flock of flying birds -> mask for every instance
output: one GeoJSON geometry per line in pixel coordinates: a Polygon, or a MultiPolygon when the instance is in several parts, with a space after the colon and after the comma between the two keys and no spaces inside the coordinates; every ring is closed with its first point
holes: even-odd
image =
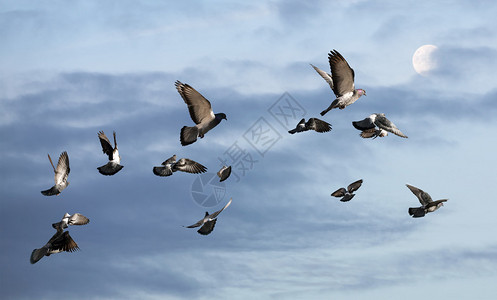
{"type": "MultiPolygon", "coordinates": [[[[210,102],[197,91],[189,85],[176,81],[175,86],[179,94],[187,105],[190,116],[196,126],[183,126],[180,131],[180,140],[182,147],[196,142],[198,137],[203,138],[206,133],[218,125],[223,119],[227,120],[225,113],[214,113],[210,102]]],[[[366,96],[366,91],[362,89],[355,89],[354,80],[354,72],[342,55],[334,49],[328,56],[331,70],[330,74],[311,64],[320,76],[329,84],[335,95],[334,101],[320,113],[322,117],[331,110],[335,108],[343,109],[356,101],[362,96],[366,96]]],[[[65,251],[72,252],[80,248],[65,229],[70,225],[86,225],[91,220],[79,213],[71,215],[66,213],[60,222],[51,225],[57,231],[44,246],[33,250],[29,261],[33,264],[45,256],[65,251]]],[[[401,137],[408,138],[382,113],[374,113],[360,121],[352,122],[353,126],[361,131],[360,136],[364,138],[374,138],[387,136],[389,132],[401,137]]],[[[177,159],[175,154],[158,166],[153,167],[153,173],[158,176],[170,176],[177,171],[197,174],[206,172],[207,168],[201,164],[188,158],[177,159]]],[[[102,175],[111,176],[122,170],[115,132],[113,131],[114,147],[102,130],[97,136],[101,144],[103,153],[108,156],[108,162],[104,165],[97,168],[102,175]]],[[[48,157],[55,174],[55,184],[51,188],[40,192],[46,196],[58,195],[69,185],[68,176],[70,171],[68,154],[64,151],[60,156],[56,168],[49,154],[48,157]]],[[[417,218],[440,208],[449,199],[444,199],[433,201],[429,194],[414,186],[407,184],[407,186],[420,202],[422,206],[407,209],[410,216],[417,218]]],[[[312,130],[322,133],[331,131],[331,124],[317,118],[310,118],[306,122],[304,118],[288,133],[292,134],[312,130]]],[[[208,235],[213,231],[219,214],[231,204],[231,198],[223,208],[211,214],[206,212],[204,218],[186,228],[201,227],[197,232],[203,235],[208,235]]],[[[354,192],[361,187],[364,180],[361,179],[349,184],[347,188],[341,187],[330,195],[338,198],[343,202],[349,201],[355,196],[354,192]]],[[[231,166],[223,166],[217,174],[222,182],[231,175],[231,166]]]]}

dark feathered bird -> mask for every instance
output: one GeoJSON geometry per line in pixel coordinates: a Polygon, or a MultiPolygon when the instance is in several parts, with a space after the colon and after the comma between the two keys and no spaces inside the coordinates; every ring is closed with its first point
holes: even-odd
{"type": "Polygon", "coordinates": [[[348,185],[347,190],[343,187],[337,190],[330,195],[339,198],[341,197],[340,201],[342,202],[346,202],[351,200],[355,195],[353,192],[357,191],[361,186],[364,180],[360,179],[348,185]]]}
{"type": "Polygon", "coordinates": [[[388,132],[394,133],[396,135],[404,138],[408,138],[396,127],[396,125],[386,118],[385,113],[374,113],[368,117],[363,120],[359,121],[353,121],[352,123],[355,128],[361,131],[360,136],[364,138],[372,138],[388,136],[388,132]]]}
{"type": "Polygon", "coordinates": [[[196,223],[192,225],[188,226],[185,227],[188,228],[195,228],[201,226],[202,226],[197,232],[202,235],[207,235],[211,233],[214,229],[215,225],[217,221],[217,216],[225,209],[231,204],[232,200],[231,198],[228,203],[221,209],[211,214],[210,215],[207,211],[205,214],[204,218],[200,220],[196,223]]]}
{"type": "Polygon", "coordinates": [[[52,227],[57,231],[44,246],[40,248],[33,250],[30,259],[30,263],[34,264],[38,261],[45,256],[51,256],[49,255],[65,251],[68,252],[73,252],[79,250],[77,243],[73,240],[68,231],[63,230],[69,226],[67,225],[84,225],[89,223],[89,219],[86,217],[78,213],[73,214],[72,216],[66,213],[60,222],[52,224],[52,227]]]}
{"type": "Polygon", "coordinates": [[[222,182],[228,178],[230,176],[231,172],[231,166],[223,166],[217,173],[218,177],[220,178],[220,182],[222,182]]]}
{"type": "Polygon", "coordinates": [[[181,129],[180,136],[180,143],[184,146],[194,143],[197,139],[197,137],[203,138],[206,133],[218,125],[223,119],[227,120],[225,113],[218,113],[214,114],[211,107],[211,103],[198,92],[188,84],[184,84],[179,81],[176,81],[175,85],[179,93],[188,107],[191,119],[195,122],[196,125],[192,127],[185,126],[181,129]]]}
{"type": "Polygon", "coordinates": [[[173,172],[179,171],[196,174],[202,173],[206,172],[207,168],[201,164],[187,158],[182,158],[178,161],[176,161],[176,155],[174,155],[168,159],[161,164],[161,166],[155,166],[153,169],[153,173],[158,176],[169,176],[173,174],[173,172]]]}
{"type": "Polygon", "coordinates": [[[53,168],[55,174],[54,178],[55,184],[54,186],[47,190],[41,191],[42,194],[46,196],[58,195],[70,184],[67,180],[70,172],[68,153],[64,151],[60,156],[58,162],[57,167],[55,168],[49,154],[48,155],[49,160],[53,168]]]}
{"type": "Polygon", "coordinates": [[[288,131],[290,134],[294,134],[294,133],[306,131],[313,130],[317,132],[322,133],[331,131],[331,124],[329,124],[329,123],[316,118],[311,118],[306,122],[304,118],[297,124],[297,125],[295,129],[288,131]]]}
{"type": "Polygon", "coordinates": [[[322,116],[332,109],[337,108],[342,109],[358,100],[363,95],[367,95],[364,89],[355,89],[354,80],[355,75],[354,71],[340,53],[335,50],[331,50],[328,56],[331,72],[331,74],[329,74],[311,64],[311,65],[318,73],[330,86],[336,97],[329,107],[321,112],[322,116]]]}
{"type": "Polygon", "coordinates": [[[97,168],[100,173],[108,176],[113,175],[120,171],[124,167],[120,163],[120,157],[117,145],[116,136],[116,131],[113,132],[114,142],[114,146],[113,148],[109,140],[106,136],[103,131],[99,131],[98,135],[102,148],[103,153],[108,156],[108,163],[104,165],[97,168]]]}
{"type": "Polygon", "coordinates": [[[442,199],[433,201],[430,195],[422,190],[409,184],[405,184],[418,199],[422,206],[421,207],[409,208],[408,211],[409,215],[415,218],[420,217],[424,217],[428,213],[433,212],[443,206],[443,202],[445,202],[449,199],[442,199]]]}

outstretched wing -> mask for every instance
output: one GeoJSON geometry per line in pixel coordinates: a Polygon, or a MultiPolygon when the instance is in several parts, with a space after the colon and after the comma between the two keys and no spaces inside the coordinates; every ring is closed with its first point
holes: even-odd
{"type": "Polygon", "coordinates": [[[201,164],[194,161],[190,159],[185,158],[181,158],[173,167],[173,169],[185,172],[197,174],[206,172],[207,168],[201,164]]]}
{"type": "Polygon", "coordinates": [[[113,150],[113,148],[109,140],[103,131],[99,131],[98,135],[102,148],[103,153],[109,156],[109,160],[112,160],[113,150]]]}
{"type": "Polygon", "coordinates": [[[67,153],[65,151],[60,155],[57,166],[55,170],[55,183],[58,184],[65,182],[67,179],[68,174],[70,173],[69,160],[67,153]]]}
{"type": "Polygon", "coordinates": [[[375,125],[372,121],[370,117],[368,117],[360,121],[353,121],[352,123],[355,128],[362,131],[373,129],[376,127],[375,125]]]}
{"type": "Polygon", "coordinates": [[[353,192],[358,190],[361,186],[363,182],[363,180],[361,179],[359,180],[358,180],[350,184],[347,188],[349,192],[349,193],[353,193],[353,192]]]}
{"type": "Polygon", "coordinates": [[[332,90],[333,88],[333,80],[331,74],[328,73],[311,64],[310,64],[315,70],[329,85],[332,90]]]}
{"type": "Polygon", "coordinates": [[[68,221],[68,225],[85,225],[89,223],[90,221],[88,218],[83,215],[79,213],[75,213],[70,217],[68,221]]]}
{"type": "Polygon", "coordinates": [[[380,128],[395,134],[396,135],[404,138],[408,137],[402,133],[396,126],[396,125],[386,118],[384,114],[377,114],[376,118],[374,123],[380,128]]]}
{"type": "Polygon", "coordinates": [[[418,199],[420,203],[424,206],[428,205],[432,200],[431,196],[429,194],[418,188],[408,184],[405,184],[418,199]]]}
{"type": "Polygon", "coordinates": [[[317,132],[324,133],[322,132],[327,132],[331,131],[331,124],[329,123],[316,118],[311,118],[307,121],[306,125],[306,128],[314,130],[317,132]]]}
{"type": "Polygon", "coordinates": [[[171,164],[175,163],[176,161],[177,156],[175,155],[173,155],[173,156],[169,158],[162,163],[162,165],[171,164]]]}
{"type": "Polygon", "coordinates": [[[346,192],[346,189],[342,187],[343,188],[340,188],[331,194],[331,196],[337,197],[341,197],[345,196],[346,192]]]}
{"type": "Polygon", "coordinates": [[[209,218],[212,219],[216,218],[219,214],[231,204],[232,200],[232,198],[230,198],[230,199],[226,205],[221,209],[220,210],[213,213],[209,215],[209,218]]]}
{"type": "Polygon", "coordinates": [[[196,124],[204,123],[209,122],[215,118],[214,114],[212,110],[210,102],[205,98],[197,91],[189,85],[181,83],[180,81],[176,81],[175,85],[179,93],[188,107],[191,118],[196,124]]]}
{"type": "Polygon", "coordinates": [[[331,50],[328,56],[332,75],[333,85],[334,83],[333,90],[336,96],[339,97],[347,93],[355,91],[354,80],[354,73],[353,69],[349,66],[347,62],[339,52],[335,50],[331,50]]]}

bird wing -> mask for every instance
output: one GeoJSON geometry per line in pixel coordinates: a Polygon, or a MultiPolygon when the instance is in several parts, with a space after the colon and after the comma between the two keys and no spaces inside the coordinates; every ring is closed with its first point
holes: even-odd
{"type": "Polygon", "coordinates": [[[90,221],[88,218],[83,215],[79,213],[75,213],[70,217],[68,221],[68,225],[85,225],[89,223],[90,221]]]}
{"type": "Polygon", "coordinates": [[[77,244],[74,240],[73,240],[68,231],[65,231],[52,242],[52,246],[50,250],[60,251],[73,252],[80,249],[79,248],[77,244]]]}
{"type": "Polygon", "coordinates": [[[336,96],[339,97],[347,93],[355,91],[354,80],[354,73],[353,69],[349,66],[347,62],[339,52],[334,50],[329,53],[328,57],[332,75],[333,85],[334,83],[333,90],[336,96]]]}
{"type": "Polygon", "coordinates": [[[332,90],[333,88],[333,80],[331,74],[328,73],[311,64],[310,64],[315,70],[329,85],[332,90]]]}
{"type": "Polygon", "coordinates": [[[54,186],[53,186],[49,189],[42,191],[40,192],[44,195],[47,196],[51,196],[56,195],[60,193],[60,191],[55,184],[54,186]]]}
{"type": "Polygon", "coordinates": [[[197,91],[188,84],[184,84],[179,81],[176,81],[175,85],[179,93],[188,107],[191,118],[196,124],[207,123],[213,120],[215,116],[212,110],[210,102],[205,98],[197,91]]]}
{"type": "Polygon", "coordinates": [[[55,175],[54,179],[56,184],[59,184],[65,182],[70,171],[69,163],[69,159],[67,153],[65,151],[60,155],[57,166],[55,170],[55,175]]]}
{"type": "Polygon", "coordinates": [[[230,199],[226,205],[221,209],[213,213],[208,216],[211,220],[212,219],[216,218],[219,214],[231,204],[232,200],[232,198],[230,198],[230,199]]]}
{"type": "Polygon", "coordinates": [[[38,249],[34,249],[30,257],[30,262],[31,264],[35,264],[37,262],[42,258],[48,253],[48,248],[46,245],[43,247],[38,249]]]}
{"type": "Polygon", "coordinates": [[[176,161],[177,156],[175,155],[173,155],[173,156],[169,158],[162,163],[162,165],[171,164],[175,163],[176,161]]]}
{"type": "Polygon", "coordinates": [[[219,177],[221,182],[225,180],[230,176],[232,167],[230,166],[226,167],[223,167],[220,171],[219,170],[217,174],[219,177]]]}
{"type": "Polygon", "coordinates": [[[217,219],[213,219],[215,220],[207,221],[197,232],[202,235],[207,235],[211,233],[214,229],[215,225],[217,221],[217,219]]]}
{"type": "Polygon", "coordinates": [[[206,172],[207,168],[201,164],[187,158],[182,158],[173,166],[173,170],[177,170],[185,172],[197,174],[206,172]]]}
{"type": "Polygon", "coordinates": [[[209,215],[207,211],[205,214],[205,215],[206,216],[194,224],[189,226],[186,226],[186,228],[194,228],[198,227],[202,225],[206,222],[206,218],[205,217],[207,217],[209,215]]]}
{"type": "Polygon", "coordinates": [[[346,192],[346,189],[342,187],[343,188],[340,188],[331,194],[331,196],[337,197],[341,197],[345,196],[346,192]]]}
{"type": "Polygon", "coordinates": [[[171,167],[159,167],[157,166],[153,168],[153,173],[158,176],[169,176],[173,174],[171,167]]]}
{"type": "Polygon", "coordinates": [[[402,133],[396,126],[396,125],[389,120],[382,114],[377,114],[376,118],[375,119],[374,124],[380,128],[395,134],[396,135],[404,138],[408,137],[402,133]]]}
{"type": "Polygon", "coordinates": [[[311,118],[307,121],[306,126],[306,128],[314,130],[317,132],[324,133],[322,132],[327,132],[331,131],[331,124],[322,120],[315,118],[311,118]]]}
{"type": "Polygon", "coordinates": [[[361,186],[363,182],[363,180],[361,179],[359,180],[358,180],[350,184],[347,188],[349,193],[353,193],[353,192],[358,190],[361,186]]]}
{"type": "Polygon", "coordinates": [[[373,129],[376,127],[374,123],[372,121],[370,117],[368,117],[360,121],[353,121],[352,123],[355,128],[362,131],[373,129]]]}
{"type": "Polygon", "coordinates": [[[424,206],[428,205],[431,202],[433,202],[431,197],[429,194],[418,188],[408,184],[405,184],[418,199],[420,203],[424,206]]]}
{"type": "Polygon", "coordinates": [[[109,156],[109,160],[112,160],[113,150],[114,149],[111,144],[109,140],[103,131],[99,131],[98,135],[102,148],[103,153],[109,156]]]}

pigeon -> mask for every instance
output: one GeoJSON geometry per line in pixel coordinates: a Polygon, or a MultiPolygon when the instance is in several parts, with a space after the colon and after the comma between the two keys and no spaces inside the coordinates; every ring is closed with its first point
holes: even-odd
{"type": "Polygon", "coordinates": [[[330,195],[338,198],[343,197],[339,200],[342,202],[346,202],[351,200],[351,199],[356,195],[352,193],[356,191],[362,186],[363,180],[361,179],[349,184],[346,190],[344,187],[343,187],[337,190],[330,195]]]}
{"type": "Polygon", "coordinates": [[[362,89],[355,89],[354,80],[355,73],[353,69],[349,66],[347,62],[339,52],[335,50],[331,50],[328,56],[331,70],[331,74],[327,73],[311,64],[311,65],[318,73],[328,83],[335,94],[336,98],[327,109],[323,110],[320,114],[323,116],[329,111],[334,108],[344,109],[346,106],[350,105],[356,101],[362,96],[366,96],[366,91],[362,89]]]}
{"type": "Polygon", "coordinates": [[[173,172],[179,171],[196,174],[202,173],[206,172],[207,168],[199,163],[187,158],[181,158],[177,163],[176,159],[176,155],[174,155],[168,159],[161,164],[163,166],[155,166],[153,169],[153,173],[158,176],[169,176],[173,174],[173,172]]]}
{"type": "Polygon", "coordinates": [[[113,175],[120,171],[124,167],[120,163],[120,157],[117,145],[116,136],[116,131],[113,132],[114,142],[114,149],[109,140],[106,136],[103,131],[99,131],[98,135],[102,148],[104,154],[108,155],[109,162],[106,164],[97,168],[100,173],[104,175],[109,176],[113,175]]]}
{"type": "Polygon", "coordinates": [[[406,184],[406,185],[411,191],[419,200],[422,206],[408,209],[408,213],[414,218],[423,217],[428,213],[433,212],[443,206],[443,202],[445,202],[449,199],[442,199],[433,201],[430,195],[422,190],[416,187],[406,184]]]}
{"type": "Polygon", "coordinates": [[[331,124],[316,118],[310,118],[306,123],[304,118],[297,124],[296,128],[292,129],[293,130],[287,131],[291,134],[304,131],[313,130],[320,133],[327,132],[331,131],[331,124]]]}
{"type": "Polygon", "coordinates": [[[195,122],[196,125],[192,127],[184,126],[180,132],[180,141],[183,147],[197,141],[197,137],[203,138],[206,133],[218,125],[223,119],[227,120],[225,113],[218,113],[214,114],[211,107],[211,103],[198,92],[188,84],[184,84],[176,80],[175,85],[179,93],[188,107],[191,119],[195,122]]]}
{"type": "Polygon", "coordinates": [[[364,138],[372,138],[388,136],[388,132],[394,133],[396,135],[405,138],[409,138],[401,132],[396,126],[396,125],[386,118],[384,113],[375,113],[361,121],[353,121],[352,123],[355,128],[362,131],[360,136],[364,138]]]}
{"type": "Polygon", "coordinates": [[[71,215],[67,213],[66,212],[60,222],[54,223],[52,225],[53,228],[56,229],[60,227],[62,229],[68,228],[68,225],[84,225],[88,224],[90,220],[86,217],[78,213],[71,215]]]}
{"type": "Polygon", "coordinates": [[[86,217],[78,213],[73,214],[72,216],[66,213],[60,222],[52,224],[52,226],[56,231],[56,232],[45,245],[41,248],[33,250],[30,259],[30,263],[34,264],[38,261],[45,256],[49,256],[63,251],[69,252],[73,252],[79,250],[77,243],[73,240],[68,231],[63,230],[69,226],[67,225],[84,225],[89,223],[89,219],[86,217]]]}
{"type": "Polygon", "coordinates": [[[231,198],[228,203],[221,209],[211,214],[210,215],[207,211],[205,214],[204,218],[200,220],[196,223],[192,225],[188,226],[185,227],[188,228],[195,228],[201,226],[202,226],[197,232],[202,235],[207,235],[211,233],[214,229],[215,225],[217,221],[217,216],[225,209],[231,204],[232,200],[231,198]]]}
{"type": "Polygon", "coordinates": [[[54,167],[53,163],[49,154],[48,155],[49,160],[53,168],[55,174],[54,178],[55,182],[54,186],[47,190],[41,191],[42,194],[46,196],[58,195],[70,184],[67,180],[70,172],[68,153],[64,151],[60,156],[58,161],[57,168],[54,167]]]}
{"type": "Polygon", "coordinates": [[[220,178],[220,182],[222,182],[228,178],[230,176],[231,172],[231,166],[225,167],[227,166],[223,166],[217,173],[218,177],[220,178]]]}

